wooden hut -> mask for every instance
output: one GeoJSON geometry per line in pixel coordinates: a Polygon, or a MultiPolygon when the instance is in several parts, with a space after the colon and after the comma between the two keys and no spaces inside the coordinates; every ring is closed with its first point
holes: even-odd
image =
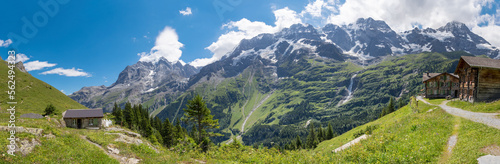
{"type": "Polygon", "coordinates": [[[462,100],[472,102],[489,102],[500,99],[500,60],[478,57],[462,56],[454,73],[459,76],[459,98],[462,100]]]}
{"type": "Polygon", "coordinates": [[[458,86],[459,80],[457,75],[450,73],[424,73],[422,79],[425,86],[425,90],[424,90],[426,99],[427,98],[444,98],[448,96],[455,98],[458,96],[458,92],[459,88],[458,86]]]}

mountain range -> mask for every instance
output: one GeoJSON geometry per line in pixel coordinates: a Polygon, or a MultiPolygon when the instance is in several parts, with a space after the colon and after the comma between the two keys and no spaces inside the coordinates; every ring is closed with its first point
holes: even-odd
{"type": "Polygon", "coordinates": [[[384,104],[393,96],[400,102],[408,102],[408,95],[415,94],[422,86],[418,78],[422,72],[443,72],[452,69],[460,55],[485,55],[491,58],[500,58],[499,49],[493,46],[484,39],[470,31],[464,23],[451,22],[437,29],[415,29],[399,33],[392,30],[384,21],[360,18],[356,22],[342,26],[329,24],[319,29],[307,24],[297,24],[273,34],[261,34],[253,38],[242,40],[236,48],[220,60],[198,69],[187,64],[173,63],[165,59],[156,62],[139,62],[126,68],[120,74],[117,81],[109,87],[103,86],[85,87],[69,96],[73,99],[89,108],[102,107],[109,112],[114,102],[122,105],[126,102],[139,103],[150,107],[151,116],[158,116],[163,120],[167,118],[173,120],[182,116],[182,109],[190,98],[197,94],[202,95],[222,127],[218,131],[225,135],[213,141],[219,142],[226,140],[235,135],[242,136],[244,142],[249,144],[256,143],[286,142],[297,135],[303,135],[307,133],[304,126],[312,122],[332,122],[338,134],[376,118],[384,104]]]}

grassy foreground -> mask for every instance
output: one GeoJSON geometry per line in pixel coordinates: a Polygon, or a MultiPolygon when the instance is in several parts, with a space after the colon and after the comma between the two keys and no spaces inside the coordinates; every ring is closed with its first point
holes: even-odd
{"type": "Polygon", "coordinates": [[[446,104],[449,106],[459,108],[470,111],[475,112],[494,113],[500,113],[500,101],[496,101],[491,103],[486,103],[482,102],[476,103],[471,103],[463,101],[451,101],[446,104]]]}
{"type": "MultiPolygon", "coordinates": [[[[25,133],[18,133],[17,138],[30,140],[34,138],[42,144],[35,147],[32,153],[25,156],[19,154],[15,157],[7,155],[7,140],[0,140],[0,154],[6,154],[0,157],[0,163],[50,163],[56,161],[60,163],[120,163],[117,160],[105,154],[103,150],[85,140],[83,136],[104,148],[111,147],[121,150],[119,155],[129,158],[137,158],[142,163],[197,163],[201,162],[212,163],[436,163],[440,162],[449,163],[476,163],[478,157],[488,154],[483,148],[500,144],[500,130],[453,116],[446,113],[438,107],[421,103],[418,108],[412,109],[409,105],[379,119],[351,130],[333,139],[320,143],[316,149],[312,150],[283,151],[273,148],[253,148],[249,146],[244,146],[236,142],[230,145],[214,146],[206,153],[201,153],[197,150],[187,148],[182,146],[178,146],[168,149],[151,142],[144,138],[140,138],[145,144],[129,144],[115,140],[120,136],[105,133],[123,133],[115,131],[93,130],[81,130],[57,127],[57,123],[46,119],[20,119],[19,126],[42,128],[45,134],[53,134],[57,137],[50,139],[25,133]],[[355,135],[366,131],[368,127],[374,130],[370,133],[371,137],[341,152],[333,153],[332,150],[354,139],[355,135]],[[444,157],[448,139],[453,134],[458,134],[458,141],[450,157],[444,157]],[[453,130],[457,124],[458,132],[453,130]]],[[[9,134],[5,131],[0,131],[0,137],[7,138],[9,134]]]]}

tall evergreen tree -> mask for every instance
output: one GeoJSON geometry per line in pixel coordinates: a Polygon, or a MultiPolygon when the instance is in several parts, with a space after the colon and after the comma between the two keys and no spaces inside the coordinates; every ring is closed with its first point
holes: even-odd
{"type": "Polygon", "coordinates": [[[188,107],[183,109],[185,113],[184,114],[187,123],[188,122],[193,123],[193,128],[197,128],[197,135],[196,140],[198,144],[201,144],[202,148],[206,148],[205,147],[207,143],[207,138],[206,137],[218,135],[211,132],[207,132],[207,130],[219,128],[218,119],[213,119],[213,115],[210,114],[210,112],[201,96],[197,95],[191,100],[189,100],[186,106],[186,107],[188,107]]]}
{"type": "Polygon", "coordinates": [[[116,102],[115,101],[112,113],[113,117],[114,115],[115,124],[123,125],[122,124],[123,112],[121,108],[118,106],[116,102]]]}
{"type": "Polygon", "coordinates": [[[297,135],[295,143],[295,148],[297,149],[301,149],[302,147],[302,142],[299,135],[297,135]]]}
{"type": "Polygon", "coordinates": [[[311,124],[309,125],[310,127],[310,131],[308,137],[307,135],[306,144],[307,148],[308,148],[312,149],[316,147],[318,143],[317,135],[315,134],[314,125],[315,124],[311,124]]]}
{"type": "Polygon", "coordinates": [[[326,136],[327,136],[326,139],[328,140],[332,139],[334,134],[333,135],[334,131],[333,133],[333,128],[330,122],[328,124],[328,130],[326,136]]]}
{"type": "Polygon", "coordinates": [[[174,140],[173,127],[168,118],[164,121],[163,128],[161,131],[162,137],[163,135],[163,140],[164,144],[166,147],[170,147],[173,146],[174,142],[174,140]]]}
{"type": "Polygon", "coordinates": [[[125,105],[124,114],[125,122],[130,129],[131,127],[131,125],[133,121],[132,122],[133,117],[132,106],[130,102],[127,102],[125,105]]]}
{"type": "Polygon", "coordinates": [[[394,100],[393,99],[395,98],[391,97],[388,104],[387,109],[387,113],[385,114],[387,114],[391,113],[395,111],[394,104],[394,100]]]}
{"type": "Polygon", "coordinates": [[[324,139],[324,135],[322,127],[321,126],[317,128],[318,136],[317,134],[318,142],[322,142],[324,139]]]}

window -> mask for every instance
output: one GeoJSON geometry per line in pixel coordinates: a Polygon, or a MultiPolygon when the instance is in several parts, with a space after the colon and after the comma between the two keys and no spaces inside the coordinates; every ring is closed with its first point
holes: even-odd
{"type": "Polygon", "coordinates": [[[73,125],[74,125],[78,124],[76,123],[76,119],[73,119],[73,125]]]}
{"type": "Polygon", "coordinates": [[[444,80],[445,82],[447,78],[447,77],[445,74],[443,78],[444,80]]]}
{"type": "Polygon", "coordinates": [[[89,125],[93,125],[93,120],[95,119],[89,119],[89,125]]]}

